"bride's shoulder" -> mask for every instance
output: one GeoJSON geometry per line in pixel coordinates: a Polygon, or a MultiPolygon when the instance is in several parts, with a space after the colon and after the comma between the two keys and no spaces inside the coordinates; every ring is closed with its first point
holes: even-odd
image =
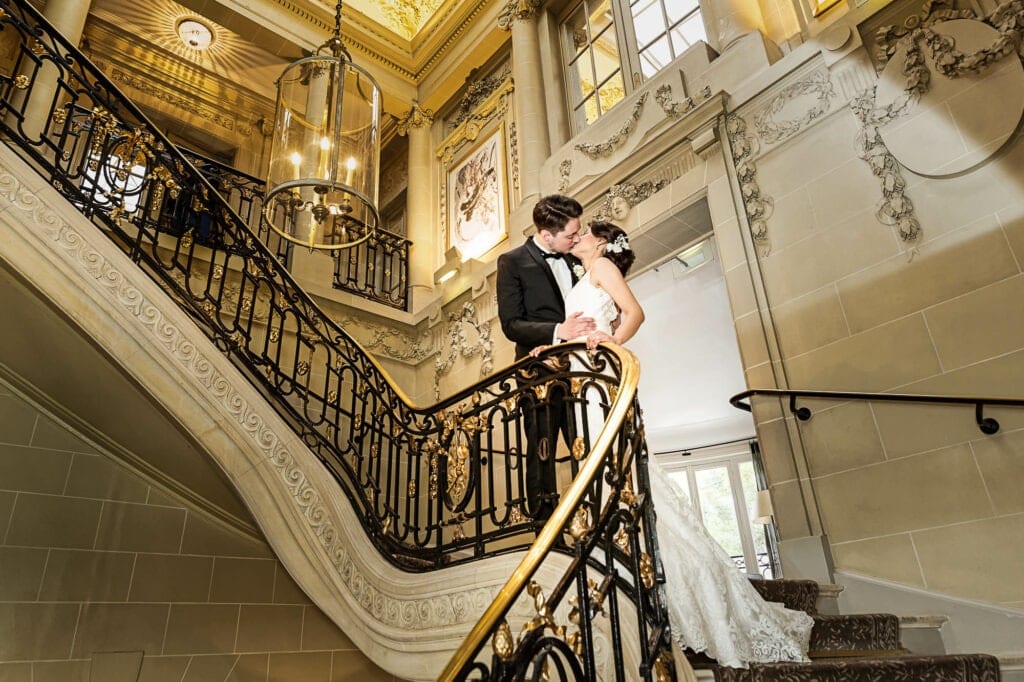
{"type": "Polygon", "coordinates": [[[592,281],[595,285],[599,284],[601,280],[606,280],[609,278],[621,278],[621,273],[616,265],[609,259],[602,257],[596,259],[592,265],[590,271],[592,281]]]}

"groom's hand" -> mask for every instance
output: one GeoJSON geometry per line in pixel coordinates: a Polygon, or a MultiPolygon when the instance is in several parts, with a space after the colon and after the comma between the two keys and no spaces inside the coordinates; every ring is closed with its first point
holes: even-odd
{"type": "Polygon", "coordinates": [[[559,324],[556,332],[558,338],[565,341],[575,339],[586,336],[592,332],[596,326],[592,317],[583,317],[581,310],[569,315],[564,322],[559,324]]]}

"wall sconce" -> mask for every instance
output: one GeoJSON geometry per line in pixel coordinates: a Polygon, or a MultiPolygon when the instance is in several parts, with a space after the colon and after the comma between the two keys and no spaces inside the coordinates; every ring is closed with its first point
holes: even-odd
{"type": "Polygon", "coordinates": [[[764,525],[772,523],[773,519],[773,507],[769,490],[758,490],[755,498],[754,517],[751,519],[752,523],[764,525]]]}
{"type": "Polygon", "coordinates": [[[440,285],[456,276],[459,272],[462,261],[462,255],[457,247],[451,247],[446,251],[444,264],[434,273],[434,280],[435,284],[440,285]]]}

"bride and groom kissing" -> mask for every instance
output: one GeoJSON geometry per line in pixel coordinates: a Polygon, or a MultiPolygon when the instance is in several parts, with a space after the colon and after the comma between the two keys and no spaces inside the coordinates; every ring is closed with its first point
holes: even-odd
{"type": "MultiPolygon", "coordinates": [[[[500,255],[497,262],[497,309],[503,334],[514,343],[516,360],[563,341],[585,340],[590,349],[605,341],[624,345],[644,322],[644,312],[624,279],[635,259],[625,231],[610,222],[593,222],[587,229],[581,225],[582,205],[571,197],[556,194],[542,197],[532,211],[536,232],[525,243],[500,255]]],[[[653,458],[648,462],[652,498],[658,519],[670,619],[674,637],[682,647],[705,652],[724,666],[744,667],[749,662],[805,660],[813,620],[805,614],[762,599],[696,517],[686,500],[653,458]]],[[[558,501],[555,454],[560,433],[569,444],[575,431],[578,410],[568,409],[565,384],[553,381],[542,406],[523,405],[524,436],[527,444],[525,482],[528,511],[533,518],[546,521],[558,501]]],[[[590,425],[590,434],[597,434],[601,423],[590,425]]]]}

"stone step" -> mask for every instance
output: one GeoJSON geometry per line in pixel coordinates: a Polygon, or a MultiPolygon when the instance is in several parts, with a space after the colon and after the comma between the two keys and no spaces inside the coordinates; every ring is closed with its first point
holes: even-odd
{"type": "Polygon", "coordinates": [[[1024,682],[1024,653],[1018,654],[1003,654],[998,656],[1001,672],[1003,682],[1024,682]]]}
{"type": "MultiPolygon", "coordinates": [[[[889,681],[894,682],[997,682],[1000,678],[1000,662],[996,657],[982,654],[930,656],[920,656],[902,653],[879,653],[875,655],[814,660],[809,663],[782,663],[754,664],[745,669],[715,667],[713,671],[716,682],[865,682],[889,681]]],[[[704,674],[697,679],[708,679],[704,674]]]]}
{"type": "Polygon", "coordinates": [[[894,651],[902,649],[900,637],[900,619],[891,614],[818,615],[813,616],[815,622],[811,633],[810,646],[810,654],[812,658],[825,656],[840,652],[844,654],[873,651],[894,651]]]}
{"type": "Polygon", "coordinates": [[[920,616],[900,616],[900,640],[904,648],[916,654],[925,655],[938,655],[946,653],[945,643],[941,632],[942,628],[949,620],[947,616],[941,615],[924,615],[920,616]]]}

